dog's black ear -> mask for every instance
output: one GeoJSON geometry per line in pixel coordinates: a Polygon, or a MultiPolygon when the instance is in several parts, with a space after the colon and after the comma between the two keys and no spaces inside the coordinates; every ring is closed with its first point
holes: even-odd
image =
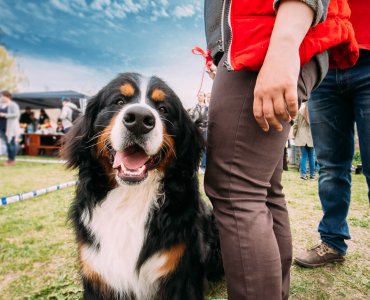
{"type": "Polygon", "coordinates": [[[99,106],[98,96],[94,96],[96,97],[90,99],[87,105],[87,107],[84,115],[80,117],[64,137],[64,144],[62,152],[62,156],[67,162],[66,164],[68,168],[76,168],[81,166],[83,162],[90,159],[93,152],[91,145],[94,144],[92,140],[94,136],[93,123],[94,125],[94,117],[97,115],[99,106]]]}
{"type": "Polygon", "coordinates": [[[205,142],[203,138],[201,133],[189,116],[185,109],[182,109],[180,117],[180,125],[182,134],[179,135],[179,139],[176,144],[178,146],[176,151],[177,155],[177,161],[181,163],[182,167],[187,170],[192,174],[198,170],[201,156],[201,152],[205,147],[205,142]]]}

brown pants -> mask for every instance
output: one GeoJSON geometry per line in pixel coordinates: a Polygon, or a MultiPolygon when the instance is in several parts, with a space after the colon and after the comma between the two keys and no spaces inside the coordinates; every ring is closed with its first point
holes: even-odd
{"type": "MultiPolygon", "coordinates": [[[[292,259],[292,240],[287,209],[281,183],[283,154],[289,131],[291,126],[285,122],[282,133],[272,129],[266,133],[257,124],[253,115],[253,94],[257,73],[245,70],[236,72],[228,72],[223,66],[221,60],[213,86],[209,115],[207,155],[207,163],[205,179],[205,189],[212,202],[220,233],[221,243],[229,300],[259,299],[264,300],[287,299],[289,295],[290,275],[290,267],[292,259]]],[[[302,70],[299,78],[298,93],[300,101],[306,100],[317,80],[318,74],[316,61],[311,61],[302,70]]]]}

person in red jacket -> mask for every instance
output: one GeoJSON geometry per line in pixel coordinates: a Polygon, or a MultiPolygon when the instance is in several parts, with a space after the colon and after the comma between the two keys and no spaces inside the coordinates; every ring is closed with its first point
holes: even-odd
{"type": "Polygon", "coordinates": [[[319,195],[324,213],[318,228],[320,234],[321,242],[309,250],[297,256],[294,261],[299,265],[306,267],[319,267],[331,262],[343,261],[348,248],[344,240],[350,239],[349,229],[346,219],[348,214],[351,196],[351,169],[354,152],[354,123],[357,127],[363,171],[367,181],[368,189],[368,197],[370,202],[370,29],[370,22],[368,17],[370,13],[370,5],[361,0],[350,0],[349,4],[352,12],[351,18],[360,50],[360,56],[355,66],[348,69],[330,69],[326,77],[317,90],[312,93],[309,103],[309,113],[313,140],[320,168],[319,177],[319,195]]]}
{"type": "Polygon", "coordinates": [[[229,300],[256,299],[287,299],[289,295],[290,269],[292,258],[292,242],[288,214],[281,183],[283,151],[291,125],[290,121],[296,117],[300,101],[307,100],[313,88],[317,86],[327,71],[328,65],[327,49],[333,49],[333,63],[342,63],[343,67],[355,63],[358,56],[358,50],[351,24],[348,20],[350,11],[346,0],[331,0],[328,8],[328,1],[296,0],[269,1],[263,0],[234,0],[216,1],[206,0],[206,30],[208,47],[218,67],[212,90],[212,100],[209,110],[207,157],[205,180],[205,190],[212,202],[219,230],[229,300]],[[212,39],[217,33],[213,11],[221,11],[225,21],[221,24],[221,38],[212,39]]]}

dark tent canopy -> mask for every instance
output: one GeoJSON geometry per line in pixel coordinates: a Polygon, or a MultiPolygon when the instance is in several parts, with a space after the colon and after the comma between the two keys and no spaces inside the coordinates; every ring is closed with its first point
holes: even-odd
{"type": "Polygon", "coordinates": [[[76,104],[79,108],[82,100],[85,100],[90,97],[83,94],[73,91],[56,91],[54,92],[39,92],[17,93],[13,93],[12,98],[20,107],[20,109],[25,109],[25,107],[29,107],[33,109],[38,109],[42,108],[46,109],[51,108],[62,108],[62,103],[61,98],[70,98],[72,102],[76,104]]]}

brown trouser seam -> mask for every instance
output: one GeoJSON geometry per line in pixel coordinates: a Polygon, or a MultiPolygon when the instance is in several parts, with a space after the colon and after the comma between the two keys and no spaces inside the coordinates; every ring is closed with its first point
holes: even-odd
{"type": "MultiPolygon", "coordinates": [[[[235,213],[234,204],[233,206],[233,201],[231,201],[231,197],[230,193],[232,181],[231,176],[232,172],[231,172],[233,165],[233,161],[235,160],[233,159],[232,159],[230,164],[229,175],[229,186],[228,191],[229,197],[229,201],[231,205],[233,212],[234,220],[235,220],[238,238],[239,248],[240,257],[242,262],[243,270],[243,280],[246,293],[248,294],[248,289],[246,279],[245,263],[242,254],[242,247],[240,241],[240,233],[237,219],[235,213]]],[[[237,136],[239,131],[239,127],[243,110],[247,100],[245,96],[243,103],[239,116],[238,120],[237,127],[234,138],[233,153],[233,158],[234,158],[235,155],[235,151],[237,136]]],[[[252,80],[250,80],[249,84],[248,89],[250,89],[252,84],[252,80]]]]}

